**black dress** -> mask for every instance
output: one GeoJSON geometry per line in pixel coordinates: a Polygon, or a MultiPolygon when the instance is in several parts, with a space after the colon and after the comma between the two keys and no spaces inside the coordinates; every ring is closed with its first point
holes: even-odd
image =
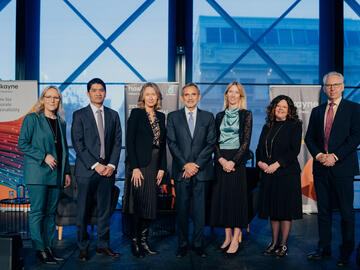
{"type": "Polygon", "coordinates": [[[123,210],[126,213],[133,214],[140,218],[149,219],[155,219],[157,210],[157,192],[158,188],[156,184],[156,179],[159,169],[166,170],[165,129],[165,117],[161,112],[156,112],[154,122],[150,123],[148,116],[144,109],[134,109],[128,121],[127,140],[127,155],[126,178],[124,187],[123,210]],[[144,178],[140,187],[135,187],[131,181],[132,171],[135,167],[140,169],[144,178]],[[146,144],[147,148],[140,145],[139,141],[146,144]],[[144,156],[148,156],[144,162],[144,156]],[[136,155],[140,152],[142,155],[136,155]]]}
{"type": "Polygon", "coordinates": [[[210,224],[213,226],[227,228],[245,228],[248,224],[248,210],[247,195],[246,174],[245,165],[249,155],[249,149],[252,127],[252,115],[250,111],[244,110],[239,110],[239,137],[240,145],[239,149],[219,149],[220,127],[221,123],[224,117],[224,111],[217,114],[215,124],[216,122],[217,141],[215,153],[215,160],[216,178],[213,184],[212,189],[211,205],[210,224]],[[235,162],[235,171],[228,173],[224,171],[217,160],[221,157],[235,162]]]}
{"type": "Polygon", "coordinates": [[[258,147],[256,151],[257,162],[262,161],[269,165],[277,161],[279,162],[280,166],[273,174],[267,174],[261,171],[261,178],[259,196],[259,217],[265,219],[269,218],[272,220],[290,220],[302,218],[302,203],[300,170],[300,166],[297,157],[300,151],[302,130],[301,122],[294,122],[288,120],[276,122],[273,127],[264,126],[260,136],[258,147]]]}

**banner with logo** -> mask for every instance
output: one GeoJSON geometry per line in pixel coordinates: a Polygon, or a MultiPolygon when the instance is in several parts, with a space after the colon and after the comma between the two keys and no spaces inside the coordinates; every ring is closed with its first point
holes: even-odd
{"type": "Polygon", "coordinates": [[[302,144],[300,153],[298,157],[299,162],[302,169],[301,180],[302,193],[303,211],[305,213],[316,213],[317,211],[315,190],[313,181],[312,168],[312,164],[313,160],[304,142],[304,139],[307,129],[311,112],[313,108],[319,105],[321,89],[321,85],[305,85],[301,86],[291,85],[270,85],[270,99],[272,99],[279,95],[287,95],[292,99],[297,109],[298,114],[303,123],[302,144]]]}
{"type": "Polygon", "coordinates": [[[22,185],[23,183],[23,170],[24,158],[22,153],[18,150],[17,145],[22,122],[26,114],[34,110],[34,106],[38,98],[38,88],[37,81],[0,81],[0,200],[2,199],[13,198],[24,194],[17,194],[17,191],[23,191],[22,185]]]}

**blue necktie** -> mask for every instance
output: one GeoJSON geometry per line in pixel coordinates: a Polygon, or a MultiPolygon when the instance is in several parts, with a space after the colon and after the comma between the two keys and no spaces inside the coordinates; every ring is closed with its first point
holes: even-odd
{"type": "Polygon", "coordinates": [[[190,111],[189,113],[189,117],[188,124],[191,135],[191,137],[193,137],[194,129],[194,125],[195,127],[194,123],[193,112],[190,111]]]}

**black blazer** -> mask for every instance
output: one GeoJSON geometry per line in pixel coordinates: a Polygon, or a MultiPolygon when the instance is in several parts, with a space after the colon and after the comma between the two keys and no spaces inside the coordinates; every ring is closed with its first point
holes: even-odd
{"type": "MultiPolygon", "coordinates": [[[[96,173],[95,170],[91,170],[91,168],[95,163],[99,161],[100,147],[101,145],[96,122],[93,112],[89,104],[88,106],[74,112],[71,130],[71,135],[73,146],[76,152],[75,173],[76,176],[89,177],[96,173]]],[[[117,168],[119,160],[122,144],[122,134],[119,116],[117,112],[104,106],[104,110],[105,134],[104,138],[105,142],[105,164],[111,163],[117,168]]]]}
{"type": "Polygon", "coordinates": [[[270,128],[266,125],[264,125],[260,136],[259,141],[256,152],[256,164],[260,161],[267,163],[269,165],[275,162],[279,162],[280,166],[274,174],[277,175],[281,175],[296,174],[301,172],[300,166],[297,157],[300,151],[301,146],[302,134],[302,122],[295,122],[288,120],[286,120],[283,127],[279,131],[275,137],[273,143],[272,149],[271,160],[267,157],[265,148],[266,138],[270,130],[270,128]]]}
{"type": "MultiPolygon", "coordinates": [[[[144,109],[134,108],[131,112],[130,116],[127,122],[126,138],[127,160],[130,170],[137,168],[142,168],[147,166],[151,162],[152,148],[152,143],[154,136],[148,117],[144,109]]],[[[158,169],[166,170],[166,143],[165,120],[165,114],[157,111],[155,111],[157,119],[159,120],[160,130],[160,146],[159,153],[160,155],[158,169]]]]}
{"type": "Polygon", "coordinates": [[[334,118],[328,144],[328,153],[334,153],[339,159],[332,168],[324,166],[315,159],[317,154],[321,153],[325,153],[324,146],[324,120],[327,103],[321,105],[313,109],[310,118],[305,140],[307,146],[314,159],[313,166],[313,175],[327,175],[330,170],[333,175],[338,177],[345,176],[353,176],[359,173],[358,157],[357,156],[356,149],[360,142],[360,105],[356,103],[343,99],[342,98],[334,118]]]}
{"type": "MultiPolygon", "coordinates": [[[[251,138],[252,128],[252,115],[251,111],[247,110],[239,110],[239,136],[240,146],[238,150],[231,160],[237,165],[246,164],[247,160],[250,159],[250,154],[249,147],[251,138]]],[[[222,111],[217,114],[215,119],[216,135],[215,157],[215,161],[218,162],[218,159],[222,157],[220,151],[219,145],[220,131],[220,127],[226,111],[222,111]]]]}
{"type": "Polygon", "coordinates": [[[169,113],[167,121],[167,140],[169,148],[173,158],[172,169],[172,176],[174,180],[181,181],[182,179],[183,168],[186,163],[193,162],[200,166],[199,171],[195,176],[198,181],[206,181],[213,180],[214,172],[213,170],[212,157],[216,141],[215,128],[215,123],[213,115],[209,112],[198,109],[197,111],[196,122],[193,137],[193,139],[189,130],[184,108],[179,110],[169,113]]]}

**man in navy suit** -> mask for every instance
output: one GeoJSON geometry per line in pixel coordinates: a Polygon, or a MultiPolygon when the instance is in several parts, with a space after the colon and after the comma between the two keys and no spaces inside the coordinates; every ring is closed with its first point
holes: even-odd
{"type": "Polygon", "coordinates": [[[120,157],[122,133],[119,116],[117,112],[102,105],[106,96],[106,88],[105,84],[101,79],[95,78],[90,81],[87,85],[87,94],[90,100],[90,104],[86,107],[74,112],[71,133],[73,146],[76,152],[75,173],[78,186],[77,209],[77,241],[80,251],[78,259],[82,261],[88,261],[89,234],[87,232],[87,225],[91,214],[91,210],[94,206],[93,200],[96,199],[97,215],[97,229],[98,239],[96,253],[105,255],[111,257],[119,257],[119,253],[114,252],[109,248],[111,205],[111,195],[114,184],[116,168],[120,157]]]}
{"type": "Polygon", "coordinates": [[[209,112],[198,109],[197,105],[201,98],[199,89],[196,84],[190,83],[183,87],[180,97],[186,108],[172,112],[168,115],[167,128],[167,139],[169,148],[173,158],[172,169],[172,177],[175,181],[175,186],[178,216],[178,235],[179,241],[178,246],[177,257],[183,257],[187,254],[190,208],[192,211],[192,218],[194,226],[192,241],[193,241],[193,250],[201,257],[206,257],[203,247],[203,232],[205,224],[205,203],[206,183],[214,178],[213,170],[212,157],[216,141],[214,116],[209,112]]]}
{"type": "Polygon", "coordinates": [[[310,152],[314,159],[313,166],[314,183],[316,192],[318,211],[318,222],[319,238],[318,249],[314,252],[308,255],[308,260],[313,260],[322,259],[331,256],[331,235],[332,213],[333,198],[335,199],[340,211],[342,219],[341,225],[343,242],[340,248],[340,256],[337,263],[338,266],[343,266],[349,263],[349,258],[354,248],[354,221],[353,202],[354,192],[353,183],[354,175],[359,173],[358,159],[356,149],[360,142],[360,105],[342,98],[342,94],[344,89],[344,80],[342,74],[335,72],[330,72],[324,76],[324,91],[328,98],[327,102],[313,109],[311,114],[308,128],[305,139],[306,144],[310,152]]]}

